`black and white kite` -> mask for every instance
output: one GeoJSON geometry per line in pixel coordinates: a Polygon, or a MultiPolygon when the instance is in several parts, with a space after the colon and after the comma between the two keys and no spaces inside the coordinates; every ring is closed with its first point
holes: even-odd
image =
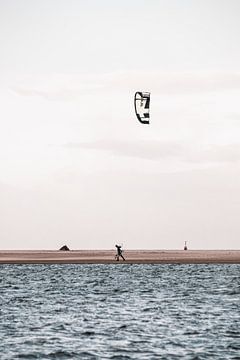
{"type": "Polygon", "coordinates": [[[150,116],[150,112],[149,114],[150,108],[150,93],[148,92],[136,92],[135,95],[134,99],[135,111],[137,117],[139,121],[143,124],[149,124],[150,116]]]}

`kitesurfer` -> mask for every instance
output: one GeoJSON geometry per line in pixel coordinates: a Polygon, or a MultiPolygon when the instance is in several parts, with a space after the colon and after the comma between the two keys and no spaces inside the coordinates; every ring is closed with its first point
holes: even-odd
{"type": "Polygon", "coordinates": [[[115,256],[116,260],[119,261],[119,257],[121,257],[125,262],[125,259],[122,254],[122,250],[120,245],[115,245],[115,246],[117,250],[117,254],[115,256]]]}

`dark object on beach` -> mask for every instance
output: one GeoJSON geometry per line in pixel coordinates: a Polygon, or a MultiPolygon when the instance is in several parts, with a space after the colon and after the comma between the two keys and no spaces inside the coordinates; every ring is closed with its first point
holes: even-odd
{"type": "Polygon", "coordinates": [[[122,250],[120,245],[115,245],[115,246],[117,249],[117,255],[116,253],[115,258],[118,262],[119,261],[119,257],[123,257],[122,258],[125,262],[125,259],[122,254],[123,251],[122,250]]]}
{"type": "Polygon", "coordinates": [[[58,250],[63,251],[68,251],[71,249],[67,248],[69,247],[65,245],[63,246],[58,250]]]}
{"type": "Polygon", "coordinates": [[[187,245],[185,240],[184,250],[187,250],[187,245]]]}

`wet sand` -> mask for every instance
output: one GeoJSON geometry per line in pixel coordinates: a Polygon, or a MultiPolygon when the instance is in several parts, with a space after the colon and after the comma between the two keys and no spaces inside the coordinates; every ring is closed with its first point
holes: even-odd
{"type": "Polygon", "coordinates": [[[118,263],[115,259],[115,250],[110,250],[106,251],[102,250],[82,250],[60,251],[35,250],[21,251],[8,251],[0,250],[0,264],[162,264],[240,264],[240,250],[186,250],[188,251],[180,250],[128,250],[124,251],[124,256],[127,261],[120,260],[118,263]]]}

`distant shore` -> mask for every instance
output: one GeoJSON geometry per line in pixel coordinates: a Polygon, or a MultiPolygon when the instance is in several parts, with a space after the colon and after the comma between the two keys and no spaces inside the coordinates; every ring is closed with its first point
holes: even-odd
{"type": "Polygon", "coordinates": [[[66,251],[34,250],[0,250],[0,264],[240,264],[240,250],[167,250],[128,250],[124,251],[124,255],[126,261],[119,260],[119,263],[115,259],[115,250],[74,250],[66,251]]]}

